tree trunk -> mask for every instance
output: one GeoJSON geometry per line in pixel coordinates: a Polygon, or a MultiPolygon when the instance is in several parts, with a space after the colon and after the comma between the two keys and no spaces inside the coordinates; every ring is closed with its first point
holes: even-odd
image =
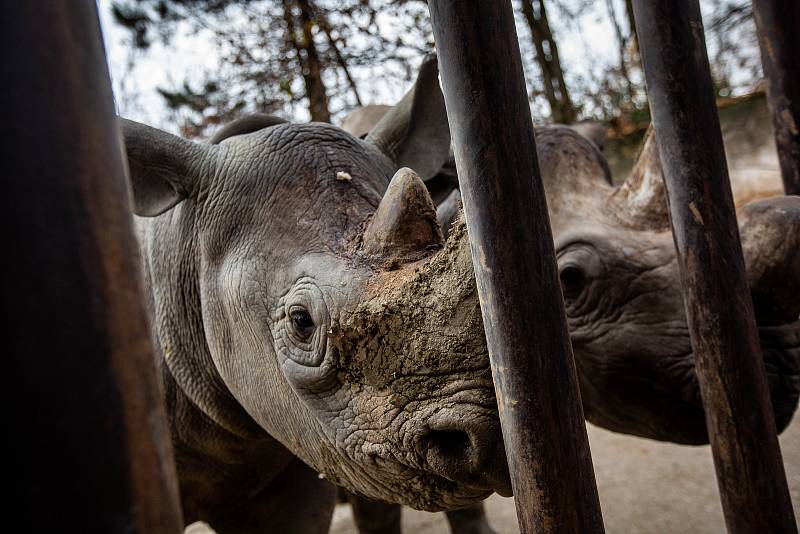
{"type": "Polygon", "coordinates": [[[325,85],[322,78],[323,66],[320,60],[313,37],[312,29],[314,25],[313,10],[309,0],[283,0],[284,18],[287,28],[287,35],[291,45],[297,52],[298,62],[306,88],[306,93],[309,103],[309,109],[312,121],[327,122],[331,121],[325,85]],[[303,35],[298,35],[293,7],[299,9],[299,21],[303,35]]]}
{"type": "Polygon", "coordinates": [[[363,106],[363,104],[358,91],[357,85],[350,72],[347,62],[340,49],[336,39],[332,36],[332,27],[325,17],[318,13],[317,14],[317,20],[320,27],[326,35],[330,46],[336,58],[336,60],[341,68],[350,86],[356,100],[357,106],[363,106]]]}
{"type": "Polygon", "coordinates": [[[626,14],[629,27],[629,37],[631,49],[631,57],[635,60],[638,54],[638,43],[636,31],[636,25],[633,11],[632,0],[625,0],[626,14]]]}
{"type": "Polygon", "coordinates": [[[619,56],[619,66],[620,74],[624,81],[626,90],[625,100],[620,107],[622,111],[630,111],[633,99],[635,95],[635,89],[630,77],[627,65],[627,48],[631,35],[625,36],[617,20],[616,11],[614,7],[614,0],[607,0],[607,6],[610,18],[616,34],[618,42],[619,56]]]}
{"type": "Polygon", "coordinates": [[[522,11],[531,31],[532,40],[536,50],[536,58],[542,72],[545,94],[551,109],[552,118],[556,122],[570,124],[576,120],[576,111],[570,99],[559,57],[556,43],[550,29],[543,0],[522,0],[522,11]]]}

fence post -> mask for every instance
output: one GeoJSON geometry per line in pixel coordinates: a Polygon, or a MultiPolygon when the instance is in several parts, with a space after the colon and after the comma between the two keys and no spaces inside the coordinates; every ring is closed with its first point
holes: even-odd
{"type": "Polygon", "coordinates": [[[547,208],[535,151],[534,134],[510,1],[430,0],[429,4],[472,253],[474,267],[521,533],[604,532],[557,271],[547,208]]]}
{"type": "Polygon", "coordinates": [[[128,197],[124,160],[94,0],[63,2],[30,0],[4,3],[1,27],[0,100],[4,103],[3,174],[6,184],[2,197],[4,248],[3,305],[8,335],[5,374],[12,379],[12,405],[7,408],[14,424],[8,422],[9,467],[19,472],[13,478],[9,513],[25,520],[27,529],[93,533],[182,532],[182,523],[168,429],[155,374],[155,361],[145,311],[128,197]]]}
{"type": "Polygon", "coordinates": [[[710,73],[698,0],[634,0],[634,11],[652,115],[668,193],[672,227],[677,250],[692,345],[726,523],[731,533],[776,532],[797,532],[777,438],[739,236],[710,73]]]}
{"type": "Polygon", "coordinates": [[[761,53],[763,68],[767,86],[767,98],[771,113],[781,171],[786,194],[800,195],[800,3],[796,0],[753,0],[753,10],[761,53]]]}

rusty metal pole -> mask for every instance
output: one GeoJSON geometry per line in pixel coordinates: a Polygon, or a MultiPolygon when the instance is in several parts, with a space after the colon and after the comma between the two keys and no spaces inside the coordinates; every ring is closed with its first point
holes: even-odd
{"type": "Polygon", "coordinates": [[[472,253],[475,272],[521,533],[587,533],[604,532],[557,271],[547,208],[534,145],[534,133],[510,1],[430,0],[429,4],[472,253]]]}
{"type": "Polygon", "coordinates": [[[767,98],[771,113],[781,171],[786,194],[800,195],[800,2],[796,0],[753,0],[753,8],[767,89],[767,98]]]}
{"type": "Polygon", "coordinates": [[[707,56],[698,0],[634,0],[634,11],[654,125],[668,193],[673,234],[677,250],[693,351],[727,527],[731,533],[777,532],[797,532],[776,433],[743,258],[707,56]]]}
{"type": "Polygon", "coordinates": [[[12,382],[6,412],[13,422],[7,422],[5,464],[15,475],[5,481],[12,499],[6,509],[22,529],[94,533],[180,533],[183,529],[167,423],[156,378],[151,335],[146,319],[121,144],[94,0],[63,2],[28,0],[4,3],[0,27],[0,97],[4,111],[2,220],[3,224],[3,300],[6,340],[4,375],[12,382]]]}

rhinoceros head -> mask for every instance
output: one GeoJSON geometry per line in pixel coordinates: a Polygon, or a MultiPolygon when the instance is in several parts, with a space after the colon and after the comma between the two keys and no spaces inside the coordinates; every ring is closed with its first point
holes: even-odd
{"type": "MultiPolygon", "coordinates": [[[[614,430],[656,439],[694,444],[708,441],[690,341],[674,244],[669,227],[669,216],[661,168],[654,137],[648,134],[636,164],[628,179],[619,187],[610,186],[610,173],[602,155],[593,144],[566,128],[547,128],[537,131],[536,139],[556,244],[559,270],[587,420],[614,430]]],[[[738,216],[748,275],[775,417],[779,431],[788,424],[797,406],[800,387],[800,322],[800,197],[775,197],[741,206],[738,216]]],[[[731,307],[749,295],[730,295],[731,307]]]]}
{"type": "MultiPolygon", "coordinates": [[[[509,486],[487,354],[466,239],[444,243],[430,196],[419,176],[406,165],[425,173],[438,168],[447,156],[450,139],[443,113],[424,113],[426,105],[444,105],[415,97],[416,87],[366,141],[327,124],[291,124],[268,120],[265,129],[243,124],[214,139],[216,144],[195,144],[133,122],[123,124],[130,163],[135,212],[156,218],[145,221],[143,243],[153,295],[156,331],[170,373],[193,402],[216,422],[238,435],[258,435],[260,428],[329,479],[363,495],[431,510],[461,507],[509,486]]],[[[416,86],[438,83],[435,61],[425,62],[416,86]]]]}

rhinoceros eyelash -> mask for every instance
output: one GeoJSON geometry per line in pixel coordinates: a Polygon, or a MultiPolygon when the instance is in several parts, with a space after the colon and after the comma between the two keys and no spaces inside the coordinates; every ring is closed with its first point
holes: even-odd
{"type": "Polygon", "coordinates": [[[297,335],[304,340],[310,339],[313,335],[316,328],[316,325],[310,313],[306,309],[299,306],[293,306],[289,311],[288,315],[296,335],[297,335]]]}

